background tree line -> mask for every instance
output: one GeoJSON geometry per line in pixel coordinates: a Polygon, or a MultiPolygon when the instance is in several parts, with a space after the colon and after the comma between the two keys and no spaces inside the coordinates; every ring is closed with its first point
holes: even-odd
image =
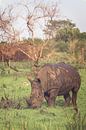
{"type": "Polygon", "coordinates": [[[66,52],[67,54],[71,54],[76,60],[76,62],[81,63],[85,63],[86,57],[86,32],[80,32],[79,28],[76,27],[75,22],[74,24],[71,20],[67,19],[68,20],[58,20],[48,21],[48,25],[47,23],[45,30],[44,31],[48,39],[51,41],[53,40],[53,42],[51,43],[54,48],[56,52],[63,52],[61,53],[66,52]]]}
{"type": "Polygon", "coordinates": [[[18,44],[22,42],[23,43],[32,43],[30,44],[34,46],[35,44],[39,47],[38,48],[40,47],[40,53],[36,59],[38,60],[35,62],[55,62],[62,61],[66,62],[75,63],[85,64],[86,62],[86,32],[80,32],[79,28],[76,27],[75,23],[68,19],[59,19],[59,6],[57,2],[49,3],[44,3],[44,2],[40,0],[41,1],[35,1],[35,3],[34,5],[34,1],[25,3],[22,3],[22,2],[15,5],[11,5],[4,9],[1,9],[0,12],[0,42],[3,44],[18,44]],[[36,35],[36,29],[40,28],[40,29],[43,33],[43,38],[37,38],[36,35]],[[18,22],[24,22],[25,26],[23,27],[17,28],[15,23],[17,23],[18,22]],[[27,39],[26,37],[21,39],[22,33],[24,33],[27,32],[27,39]],[[19,13],[19,9],[20,10],[22,9],[21,13],[19,13]],[[23,14],[22,12],[23,10],[23,14]]]}

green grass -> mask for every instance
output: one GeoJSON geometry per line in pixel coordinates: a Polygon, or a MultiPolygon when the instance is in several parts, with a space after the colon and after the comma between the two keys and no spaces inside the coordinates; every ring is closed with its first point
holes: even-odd
{"type": "Polygon", "coordinates": [[[8,74],[0,76],[0,99],[3,95],[3,98],[5,95],[12,99],[17,101],[18,100],[20,99],[21,107],[22,105],[21,109],[11,109],[13,108],[5,109],[0,109],[0,130],[67,130],[86,130],[86,117],[84,120],[84,115],[86,115],[86,97],[85,99],[86,93],[86,70],[82,69],[84,70],[80,70],[80,74],[81,76],[82,82],[80,90],[78,94],[78,98],[77,102],[79,110],[79,114],[76,115],[72,107],[67,107],[65,108],[63,104],[64,104],[64,102],[63,97],[57,97],[56,106],[55,108],[48,108],[46,102],[44,102],[41,108],[34,110],[35,109],[30,109],[24,108],[28,106],[27,105],[25,101],[24,97],[29,97],[30,95],[31,90],[30,85],[25,74],[20,73],[18,74],[13,74],[12,76],[12,71],[10,75],[8,75],[8,74]],[[84,125],[79,127],[79,126],[80,123],[84,125]],[[81,118],[80,119],[80,120],[77,119],[81,118]],[[76,125],[75,123],[76,120],[76,125]]]}

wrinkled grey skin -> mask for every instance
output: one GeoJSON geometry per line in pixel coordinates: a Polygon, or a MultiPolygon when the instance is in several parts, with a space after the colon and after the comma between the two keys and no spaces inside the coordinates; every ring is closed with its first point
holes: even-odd
{"type": "Polygon", "coordinates": [[[81,82],[79,73],[78,73],[76,69],[69,65],[64,63],[60,63],[56,64],[47,64],[42,67],[37,74],[36,78],[32,81],[31,82],[31,87],[32,89],[30,99],[28,102],[29,106],[33,107],[31,108],[36,108],[41,106],[44,99],[45,98],[47,102],[48,106],[54,106],[55,104],[56,97],[62,95],[64,97],[65,101],[65,105],[69,105],[72,97],[72,102],[72,103],[74,107],[74,108],[77,112],[77,106],[76,102],[77,98],[77,93],[80,87],[81,82]],[[72,96],[71,98],[69,92],[71,91],[72,92],[72,96]]]}

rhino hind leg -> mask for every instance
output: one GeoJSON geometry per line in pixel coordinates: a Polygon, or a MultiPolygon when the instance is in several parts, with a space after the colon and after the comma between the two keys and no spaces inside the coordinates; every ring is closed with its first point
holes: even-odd
{"type": "Polygon", "coordinates": [[[77,99],[77,95],[78,89],[77,91],[73,89],[72,92],[72,103],[75,111],[78,112],[78,109],[76,101],[77,99]]]}
{"type": "Polygon", "coordinates": [[[69,106],[71,103],[71,98],[69,93],[68,93],[64,95],[65,102],[65,106],[69,106]]]}

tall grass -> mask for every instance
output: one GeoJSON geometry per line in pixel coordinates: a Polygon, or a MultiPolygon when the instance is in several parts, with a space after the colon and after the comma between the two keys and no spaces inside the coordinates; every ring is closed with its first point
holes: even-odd
{"type": "MultiPolygon", "coordinates": [[[[78,98],[77,102],[79,110],[79,114],[75,114],[75,113],[72,107],[64,107],[64,102],[63,97],[57,97],[56,106],[55,108],[48,108],[46,102],[43,103],[42,108],[40,108],[36,110],[32,109],[28,109],[27,106],[25,99],[25,97],[29,97],[30,96],[31,88],[29,83],[27,79],[26,72],[31,71],[27,68],[23,68],[21,64],[21,70],[24,70],[20,73],[15,73],[12,69],[10,74],[7,73],[7,69],[7,67],[5,71],[6,71],[3,75],[1,73],[0,80],[0,99],[6,95],[9,99],[11,99],[15,101],[20,101],[20,105],[21,105],[20,109],[9,108],[7,109],[0,109],[0,130],[86,130],[86,97],[85,99],[86,91],[86,70],[84,69],[82,69],[79,71],[81,76],[82,82],[80,90],[78,94],[78,98]]],[[[28,66],[27,64],[26,66],[28,66]]]]}
{"type": "Polygon", "coordinates": [[[23,110],[18,110],[20,111],[14,110],[15,111],[11,110],[6,110],[4,114],[4,117],[2,122],[3,122],[1,126],[0,124],[0,128],[4,130],[30,130],[28,129],[33,130],[53,130],[51,129],[56,130],[86,130],[86,115],[83,115],[83,117],[79,114],[71,116],[71,121],[70,118],[67,119],[65,114],[65,119],[63,123],[63,116],[62,119],[61,117],[62,121],[57,119],[59,119],[57,115],[55,115],[55,112],[51,113],[50,111],[46,111],[46,114],[42,115],[39,114],[40,112],[40,110],[33,110],[33,112],[31,112],[27,110],[25,111],[27,112],[23,113],[23,110]],[[38,114],[38,118],[36,114],[38,114]],[[29,114],[30,112],[30,116],[29,114]],[[26,115],[27,113],[27,117],[26,115]],[[66,119],[66,123],[65,121],[66,119]]]}

